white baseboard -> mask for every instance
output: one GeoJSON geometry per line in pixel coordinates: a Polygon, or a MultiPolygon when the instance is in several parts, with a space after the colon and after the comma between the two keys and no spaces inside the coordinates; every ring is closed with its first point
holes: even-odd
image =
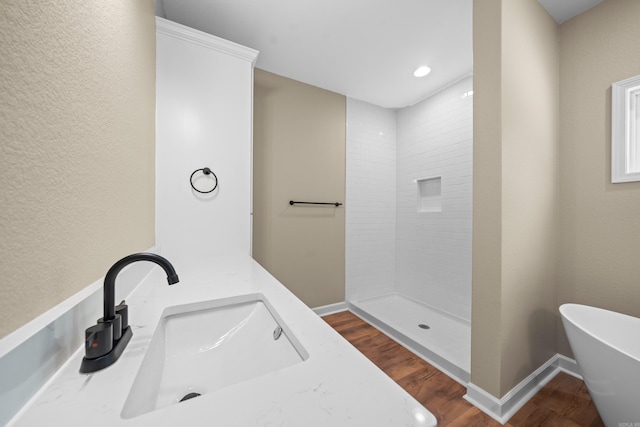
{"type": "Polygon", "coordinates": [[[467,386],[467,393],[464,397],[465,399],[503,425],[536,394],[542,388],[561,371],[578,378],[582,379],[579,368],[574,360],[559,354],[556,354],[540,367],[517,385],[501,398],[497,398],[470,382],[467,386]]]}
{"type": "Polygon", "coordinates": [[[319,316],[322,317],[328,315],[348,310],[347,302],[340,302],[323,306],[316,307],[311,309],[319,316]]]}
{"type": "Polygon", "coordinates": [[[580,369],[575,360],[560,354],[555,354],[558,359],[558,366],[559,370],[563,372],[573,376],[583,381],[583,377],[580,369]]]}

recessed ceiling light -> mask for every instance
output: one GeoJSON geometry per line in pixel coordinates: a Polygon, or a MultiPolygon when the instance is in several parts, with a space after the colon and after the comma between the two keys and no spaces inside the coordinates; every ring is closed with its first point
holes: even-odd
{"type": "Polygon", "coordinates": [[[418,68],[413,73],[415,77],[423,77],[429,74],[431,71],[430,67],[426,66],[422,66],[418,68]]]}

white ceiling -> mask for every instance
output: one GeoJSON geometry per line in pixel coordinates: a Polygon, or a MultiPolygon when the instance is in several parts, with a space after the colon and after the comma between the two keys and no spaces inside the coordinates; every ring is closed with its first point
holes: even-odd
{"type": "Polygon", "coordinates": [[[177,0],[163,0],[164,15],[168,19],[258,50],[258,68],[381,106],[394,108],[414,104],[439,88],[472,73],[472,0],[177,0]],[[419,79],[413,76],[413,72],[420,64],[432,67],[431,75],[419,79]]]}
{"type": "MultiPolygon", "coordinates": [[[[257,67],[284,76],[387,108],[399,108],[416,103],[442,88],[472,73],[472,0],[156,0],[156,14],[170,20],[258,50],[257,67]],[[428,65],[433,70],[427,77],[419,78],[413,77],[413,71],[420,65],[428,65]]],[[[603,0],[538,0],[559,23],[603,0]]]]}

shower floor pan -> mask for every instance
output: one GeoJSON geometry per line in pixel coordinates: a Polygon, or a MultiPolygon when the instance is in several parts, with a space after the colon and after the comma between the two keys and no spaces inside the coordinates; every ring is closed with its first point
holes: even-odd
{"type": "Polygon", "coordinates": [[[470,322],[464,320],[396,293],[355,301],[349,301],[350,310],[426,360],[462,384],[466,386],[470,379],[470,351],[471,333],[470,322]]]}

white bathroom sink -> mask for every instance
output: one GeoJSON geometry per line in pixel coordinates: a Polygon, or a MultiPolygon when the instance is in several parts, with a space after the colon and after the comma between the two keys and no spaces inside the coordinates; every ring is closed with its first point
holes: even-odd
{"type": "Polygon", "coordinates": [[[157,326],[151,342],[120,415],[124,418],[131,418],[172,405],[180,404],[184,398],[195,397],[299,363],[307,359],[308,355],[270,304],[262,294],[252,294],[170,307],[165,309],[157,326]]]}

